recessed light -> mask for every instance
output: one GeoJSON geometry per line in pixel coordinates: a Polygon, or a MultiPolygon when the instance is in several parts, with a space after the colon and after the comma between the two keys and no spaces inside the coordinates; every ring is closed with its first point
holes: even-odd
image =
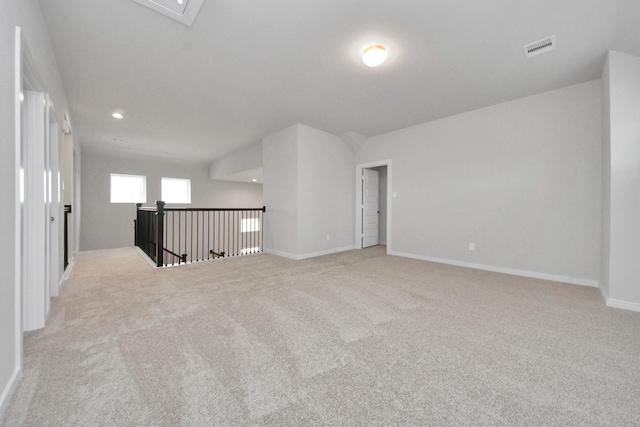
{"type": "Polygon", "coordinates": [[[117,119],[123,119],[124,115],[124,110],[120,109],[116,109],[112,114],[112,118],[113,117],[117,119]]]}
{"type": "Polygon", "coordinates": [[[377,44],[368,46],[363,53],[362,59],[365,64],[370,67],[376,67],[382,64],[385,60],[387,56],[386,50],[383,45],[377,44]]]}
{"type": "Polygon", "coordinates": [[[183,4],[183,0],[177,0],[177,3],[181,5],[183,4]]]}
{"type": "Polygon", "coordinates": [[[253,182],[257,182],[257,179],[252,179],[253,182]]]}

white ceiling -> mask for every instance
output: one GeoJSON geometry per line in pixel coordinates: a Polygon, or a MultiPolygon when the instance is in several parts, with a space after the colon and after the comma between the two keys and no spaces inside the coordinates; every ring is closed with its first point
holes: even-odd
{"type": "Polygon", "coordinates": [[[505,101],[598,78],[607,50],[613,48],[640,56],[640,8],[637,0],[396,0],[325,0],[321,1],[279,0],[266,1],[206,0],[191,28],[130,0],[40,0],[71,108],[73,128],[82,145],[97,145],[178,158],[213,160],[259,141],[264,136],[298,122],[339,135],[350,131],[370,136],[505,101]],[[390,59],[378,69],[362,65],[358,52],[369,40],[385,43],[390,59]],[[555,34],[557,50],[526,60],[522,46],[555,34]],[[125,119],[117,121],[110,116],[115,108],[125,109],[125,119]]]}

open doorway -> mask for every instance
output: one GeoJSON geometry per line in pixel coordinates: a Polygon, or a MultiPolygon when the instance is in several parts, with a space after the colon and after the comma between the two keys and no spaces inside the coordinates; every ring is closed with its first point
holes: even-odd
{"type": "Polygon", "coordinates": [[[356,223],[355,248],[363,248],[378,245],[387,245],[387,253],[390,249],[392,235],[391,224],[391,160],[356,165],[356,223]]]}

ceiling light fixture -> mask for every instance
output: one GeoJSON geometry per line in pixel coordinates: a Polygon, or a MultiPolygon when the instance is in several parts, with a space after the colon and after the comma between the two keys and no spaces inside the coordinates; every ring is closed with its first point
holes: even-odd
{"type": "Polygon", "coordinates": [[[116,109],[112,114],[112,118],[113,117],[117,119],[123,119],[124,115],[124,110],[120,109],[116,109]]]}
{"type": "Polygon", "coordinates": [[[252,179],[252,182],[257,182],[257,179],[252,179]]]}
{"type": "Polygon", "coordinates": [[[387,56],[386,50],[383,45],[378,44],[374,44],[376,45],[371,45],[366,48],[363,53],[362,59],[365,64],[370,67],[376,67],[382,64],[385,60],[387,56]]]}

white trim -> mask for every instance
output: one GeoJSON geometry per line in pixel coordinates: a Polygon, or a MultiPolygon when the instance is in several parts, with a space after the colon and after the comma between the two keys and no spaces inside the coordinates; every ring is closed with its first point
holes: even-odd
{"type": "Polygon", "coordinates": [[[600,294],[604,301],[606,305],[606,303],[609,298],[608,293],[603,287],[601,283],[598,288],[599,288],[600,294]]]}
{"type": "Polygon", "coordinates": [[[584,286],[591,287],[598,287],[598,281],[594,280],[570,277],[529,271],[479,264],[453,260],[432,257],[392,251],[388,251],[388,254],[402,257],[458,266],[463,267],[495,272],[519,276],[559,282],[584,286]]]}
{"type": "Polygon", "coordinates": [[[356,165],[355,188],[355,234],[354,247],[357,249],[362,249],[362,215],[361,211],[363,202],[362,197],[362,174],[364,169],[387,166],[387,230],[386,242],[387,252],[389,255],[392,248],[392,241],[393,235],[392,230],[392,201],[393,197],[392,172],[392,159],[378,161],[358,164],[356,165]]]}
{"type": "Polygon", "coordinates": [[[348,246],[344,247],[310,253],[299,255],[291,254],[286,252],[278,251],[271,249],[265,249],[264,252],[274,255],[294,260],[302,260],[342,252],[350,250],[357,249],[353,246],[348,246]]]}
{"type": "Polygon", "coordinates": [[[613,308],[622,309],[636,312],[640,312],[640,303],[619,300],[615,299],[607,298],[606,301],[606,305],[613,308]]]}
{"type": "Polygon", "coordinates": [[[600,293],[606,305],[606,306],[614,308],[627,310],[631,311],[640,312],[640,303],[626,301],[614,299],[609,298],[608,292],[600,284],[599,289],[600,293]]]}
{"type": "Polygon", "coordinates": [[[151,9],[159,13],[175,20],[190,27],[192,26],[205,0],[190,0],[185,8],[183,13],[180,13],[153,1],[145,0],[133,0],[138,3],[151,9]]]}
{"type": "Polygon", "coordinates": [[[22,252],[21,241],[22,237],[21,228],[21,191],[20,178],[22,145],[21,138],[22,120],[21,115],[22,73],[22,44],[21,27],[15,26],[14,57],[14,119],[15,123],[14,164],[16,174],[14,180],[14,215],[15,219],[14,228],[14,326],[14,336],[15,356],[13,373],[9,381],[4,387],[0,400],[0,420],[2,419],[9,402],[14,393],[21,376],[22,368],[23,335],[22,330],[22,252]]]}
{"type": "Polygon", "coordinates": [[[5,414],[7,408],[12,397],[15,392],[17,387],[20,382],[21,378],[21,370],[17,367],[13,372],[0,397],[0,420],[2,420],[5,414]]]}
{"type": "Polygon", "coordinates": [[[156,269],[158,268],[156,264],[154,262],[140,247],[136,246],[134,246],[138,253],[142,255],[143,257],[148,263],[152,268],[156,269]]]}
{"type": "Polygon", "coordinates": [[[298,260],[299,259],[297,255],[291,254],[286,252],[274,250],[275,249],[269,249],[265,248],[264,252],[270,254],[290,259],[294,260],[298,260]]]}
{"type": "Polygon", "coordinates": [[[75,264],[75,261],[73,257],[71,260],[68,260],[68,264],[59,282],[58,289],[58,296],[61,293],[65,282],[68,280],[75,264]]]}

